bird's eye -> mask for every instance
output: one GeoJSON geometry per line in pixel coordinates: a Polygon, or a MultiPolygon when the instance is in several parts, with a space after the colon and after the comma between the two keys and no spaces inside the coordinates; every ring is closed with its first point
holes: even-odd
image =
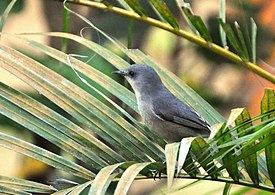
{"type": "Polygon", "coordinates": [[[128,75],[129,73],[129,76],[133,77],[135,74],[133,71],[129,71],[128,75]]]}

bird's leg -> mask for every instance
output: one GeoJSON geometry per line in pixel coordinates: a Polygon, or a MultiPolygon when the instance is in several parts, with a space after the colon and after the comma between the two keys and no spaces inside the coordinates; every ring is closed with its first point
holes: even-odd
{"type": "Polygon", "coordinates": [[[161,178],[161,174],[162,172],[157,170],[151,169],[150,170],[151,174],[152,173],[154,181],[156,181],[157,175],[160,180],[161,178]]]}
{"type": "MultiPolygon", "coordinates": [[[[161,179],[161,175],[165,169],[164,167],[163,169],[158,171],[159,170],[153,169],[149,169],[149,170],[152,174],[153,175],[153,179],[156,180],[157,176],[160,180],[161,179]]],[[[163,164],[166,164],[166,160],[165,161],[164,159],[163,164]]]]}

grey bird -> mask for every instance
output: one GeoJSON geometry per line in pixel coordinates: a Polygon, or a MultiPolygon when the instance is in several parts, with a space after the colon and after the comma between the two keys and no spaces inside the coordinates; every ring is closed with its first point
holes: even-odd
{"type": "Polygon", "coordinates": [[[181,141],[182,138],[189,137],[208,137],[211,130],[210,126],[201,116],[181,101],[167,89],[154,69],[148,65],[142,64],[135,64],[124,70],[114,71],[114,72],[125,77],[133,89],[135,93],[139,110],[142,118],[146,126],[160,137],[166,140],[168,143],[181,141]]]}

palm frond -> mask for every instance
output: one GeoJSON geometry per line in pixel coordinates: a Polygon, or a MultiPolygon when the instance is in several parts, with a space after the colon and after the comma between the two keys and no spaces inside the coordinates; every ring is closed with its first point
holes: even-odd
{"type": "MultiPolygon", "coordinates": [[[[89,165],[91,172],[85,172],[86,176],[82,175],[85,171],[75,172],[71,170],[66,172],[88,179],[95,176],[90,192],[100,191],[104,194],[112,180],[118,180],[117,193],[126,192],[136,176],[143,178],[153,178],[152,169],[163,172],[163,177],[168,177],[169,186],[172,186],[177,159],[179,163],[177,173],[177,178],[194,178],[221,181],[256,187],[270,191],[274,190],[274,186],[269,183],[272,179],[273,170],[268,170],[262,151],[273,143],[273,135],[265,136],[274,126],[274,110],[273,106],[274,90],[268,89],[262,103],[263,114],[255,118],[250,118],[246,109],[239,109],[234,111],[227,125],[222,126],[213,139],[207,140],[200,138],[193,138],[186,142],[166,145],[166,154],[167,171],[163,165],[164,153],[156,143],[150,141],[138,122],[133,126],[114,110],[115,107],[107,107],[104,103],[97,100],[74,84],[60,75],[34,60],[15,50],[1,45],[0,66],[6,69],[34,87],[38,91],[71,115],[84,126],[101,135],[113,148],[107,146],[86,132],[72,121],[61,116],[51,109],[39,102],[20,92],[1,84],[1,94],[2,106],[1,113],[16,121],[47,139],[62,149],[89,165]],[[252,125],[253,121],[262,118],[267,119],[256,125],[252,125]],[[236,127],[229,127],[235,121],[236,127]],[[160,161],[156,165],[153,160],[160,161]],[[119,149],[119,154],[114,150],[119,149]],[[122,140],[117,138],[124,136],[122,140]],[[184,171],[180,171],[182,166],[184,171]],[[229,173],[229,178],[225,173],[229,173]]],[[[124,49],[124,52],[137,63],[146,63],[154,67],[162,77],[165,83],[176,95],[195,109],[212,124],[224,121],[222,117],[193,91],[173,74],[157,65],[154,61],[140,51],[124,49]]],[[[104,88],[133,108],[137,108],[132,92],[120,85],[114,80],[73,57],[49,47],[21,37],[20,40],[54,58],[64,63],[100,84],[104,88]],[[117,90],[109,87],[117,85],[117,90]],[[108,82],[103,82],[102,78],[108,82]]],[[[123,67],[118,62],[123,61],[120,57],[103,47],[77,36],[64,33],[52,33],[51,35],[63,36],[75,40],[84,45],[91,48],[102,57],[108,60],[119,68],[123,67]]],[[[87,182],[74,187],[70,191],[80,192],[91,184],[89,180],[87,182]]],[[[62,168],[52,163],[41,156],[40,160],[58,168],[62,168]]],[[[35,151],[42,151],[40,149],[27,145],[35,151]]],[[[15,149],[15,142],[12,142],[10,148],[15,149]]],[[[24,152],[21,153],[35,157],[35,155],[24,152]]],[[[52,157],[59,159],[58,155],[51,154],[52,157]]]]}
{"type": "MultiPolygon", "coordinates": [[[[135,179],[152,179],[154,170],[162,174],[161,178],[167,178],[168,188],[173,188],[173,181],[175,176],[180,179],[189,178],[204,180],[222,181],[226,183],[224,193],[228,192],[232,183],[262,189],[271,192],[275,191],[274,153],[275,127],[275,89],[266,89],[261,105],[262,112],[259,116],[251,118],[247,109],[234,109],[226,124],[224,118],[195,92],[176,76],[158,64],[148,56],[139,50],[130,50],[119,44],[108,35],[104,34],[119,50],[136,63],[145,63],[153,67],[159,74],[167,87],[184,102],[193,108],[212,125],[221,124],[219,129],[213,133],[209,139],[197,138],[184,138],[181,143],[167,144],[163,150],[165,142],[148,130],[124,109],[105,94],[93,86],[90,81],[97,83],[105,90],[119,99],[138,114],[138,111],[134,94],[109,76],[104,74],[73,56],[21,36],[1,33],[1,36],[18,40],[30,46],[70,68],[89,88],[88,92],[72,81],[51,69],[51,64],[41,63],[17,50],[0,44],[0,66],[32,87],[69,115],[68,117],[62,116],[46,104],[34,99],[27,95],[0,82],[0,113],[18,123],[34,133],[39,135],[69,154],[71,158],[78,159],[81,165],[64,157],[7,134],[0,132],[0,146],[10,149],[43,162],[58,169],[68,173],[71,178],[75,176],[84,179],[77,185],[54,193],[57,194],[79,194],[89,188],[90,194],[104,194],[112,182],[118,182],[114,194],[126,194],[135,179]],[[106,101],[101,101],[92,95],[96,92],[106,101]],[[95,136],[88,132],[92,130],[95,136]],[[162,163],[166,158],[166,165],[162,163]],[[261,122],[255,123],[260,118],[261,122]]],[[[222,21],[220,22],[229,40],[234,47],[238,55],[228,51],[213,43],[206,26],[200,17],[187,10],[183,13],[187,18],[199,35],[191,34],[180,29],[179,24],[165,3],[161,0],[149,1],[163,21],[153,19],[148,16],[139,1],[127,0],[118,0],[123,8],[117,8],[105,2],[97,2],[80,0],[75,3],[83,4],[113,12],[160,27],[194,42],[230,59],[235,62],[249,67],[272,82],[275,82],[274,76],[256,67],[250,62],[241,31],[237,28],[236,36],[230,26],[222,21]]],[[[51,36],[72,40],[87,47],[116,68],[120,70],[131,65],[121,57],[107,48],[78,36],[67,33],[53,33],[33,34],[33,36],[51,36]]],[[[21,179],[11,178],[0,176],[0,192],[10,194],[51,193],[57,190],[50,186],[21,179]]],[[[253,34],[255,42],[255,29],[253,34]]]]}
{"type": "MultiPolygon", "coordinates": [[[[172,33],[180,37],[184,38],[221,56],[222,56],[239,65],[247,67],[252,71],[271,82],[275,84],[275,77],[270,73],[262,69],[258,66],[248,60],[248,56],[241,49],[242,43],[236,41],[235,36],[230,28],[227,23],[224,23],[224,17],[220,21],[220,29],[223,29],[221,37],[222,36],[223,41],[225,34],[229,39],[230,43],[234,46],[235,54],[234,51],[229,51],[227,47],[223,48],[224,46],[220,46],[212,42],[209,31],[200,16],[192,15],[194,14],[190,11],[190,7],[185,3],[177,2],[178,7],[180,7],[183,15],[188,21],[188,23],[193,32],[199,32],[199,35],[187,32],[179,26],[177,25],[178,23],[170,13],[169,15],[168,7],[164,8],[165,2],[162,0],[158,1],[154,1],[154,9],[160,17],[166,21],[155,19],[147,15],[143,9],[142,4],[138,3],[140,1],[133,1],[129,0],[125,1],[132,9],[122,8],[116,6],[109,3],[99,2],[84,0],[80,0],[76,1],[72,0],[66,0],[66,2],[71,3],[75,3],[81,5],[89,6],[89,7],[107,11],[135,20],[140,21],[159,28],[163,29],[172,33]]],[[[252,57],[253,61],[255,61],[256,52],[255,47],[255,38],[256,32],[255,23],[252,23],[252,52],[253,50],[252,57]]],[[[90,22],[88,23],[92,26],[90,22]]]]}

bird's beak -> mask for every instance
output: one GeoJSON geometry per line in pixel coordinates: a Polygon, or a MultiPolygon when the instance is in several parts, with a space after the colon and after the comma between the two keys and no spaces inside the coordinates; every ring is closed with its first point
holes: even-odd
{"type": "Polygon", "coordinates": [[[123,70],[119,70],[117,71],[113,71],[112,74],[118,74],[124,76],[128,75],[127,74],[127,71],[123,70]]]}

